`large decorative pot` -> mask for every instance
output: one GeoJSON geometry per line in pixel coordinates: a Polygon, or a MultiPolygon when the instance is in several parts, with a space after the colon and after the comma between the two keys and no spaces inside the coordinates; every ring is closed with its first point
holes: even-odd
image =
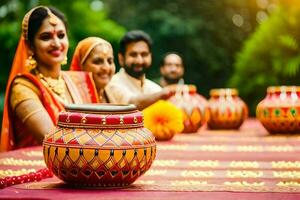
{"type": "Polygon", "coordinates": [[[183,115],[184,119],[184,128],[183,133],[193,133],[197,132],[198,129],[207,122],[208,118],[208,106],[207,101],[204,97],[197,93],[197,89],[195,85],[176,85],[172,86],[177,88],[176,89],[177,93],[168,100],[173,103],[175,105],[182,110],[183,115]]]}
{"type": "Polygon", "coordinates": [[[265,98],[258,104],[256,112],[257,117],[266,129],[271,133],[300,133],[300,87],[296,86],[273,86],[267,88],[267,94],[265,98]]]}
{"type": "Polygon", "coordinates": [[[86,186],[117,187],[127,186],[132,183],[149,169],[156,155],[156,147],[155,140],[151,132],[147,129],[143,127],[143,117],[134,105],[84,104],[79,105],[72,104],[67,106],[65,112],[60,113],[56,129],[46,135],[43,144],[43,150],[45,162],[47,166],[57,177],[66,182],[72,184],[86,186]]]}
{"type": "Polygon", "coordinates": [[[238,90],[229,88],[225,88],[223,89],[213,89],[209,92],[211,97],[208,102],[209,106],[209,119],[207,124],[210,129],[238,129],[242,125],[243,121],[247,118],[248,114],[248,110],[246,104],[240,99],[238,95],[238,90]]]}

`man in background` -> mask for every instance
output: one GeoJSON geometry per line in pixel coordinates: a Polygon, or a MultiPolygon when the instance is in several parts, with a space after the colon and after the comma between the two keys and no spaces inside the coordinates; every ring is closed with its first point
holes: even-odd
{"type": "Polygon", "coordinates": [[[118,60],[121,67],[120,71],[114,75],[112,79],[108,85],[109,90],[113,92],[115,88],[122,88],[123,92],[120,98],[124,99],[124,95],[126,95],[126,99],[128,99],[128,103],[134,104],[141,110],[157,101],[161,99],[167,99],[174,93],[167,88],[163,89],[157,84],[150,80],[146,78],[146,73],[151,66],[152,62],[152,55],[151,51],[152,45],[152,40],[148,34],[140,30],[134,30],[126,33],[120,42],[119,50],[118,55],[118,60]]]}
{"type": "Polygon", "coordinates": [[[178,84],[179,81],[182,80],[182,85],[183,83],[184,67],[182,58],[176,53],[171,52],[166,54],[165,55],[161,61],[160,69],[161,77],[159,81],[159,84],[163,87],[165,87],[172,84],[178,84]]]}

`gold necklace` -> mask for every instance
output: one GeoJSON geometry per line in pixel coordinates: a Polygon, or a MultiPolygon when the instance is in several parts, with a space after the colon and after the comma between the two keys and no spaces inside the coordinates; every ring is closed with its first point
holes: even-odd
{"type": "Polygon", "coordinates": [[[36,69],[35,68],[35,72],[41,81],[44,86],[51,90],[62,103],[67,103],[65,92],[65,82],[62,77],[61,75],[57,78],[59,79],[55,79],[51,77],[46,77],[36,69]]]}

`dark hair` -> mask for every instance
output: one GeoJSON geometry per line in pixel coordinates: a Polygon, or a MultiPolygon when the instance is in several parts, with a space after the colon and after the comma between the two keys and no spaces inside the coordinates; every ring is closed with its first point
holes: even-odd
{"type": "Polygon", "coordinates": [[[176,52],[168,52],[164,54],[161,58],[160,63],[160,67],[163,67],[164,66],[166,57],[171,54],[174,54],[180,57],[182,62],[182,66],[184,67],[183,58],[182,60],[182,55],[180,53],[176,52]]]}
{"type": "MultiPolygon", "coordinates": [[[[33,46],[34,37],[43,23],[44,19],[48,17],[48,13],[46,9],[44,7],[40,7],[36,9],[31,13],[28,24],[28,41],[31,46],[33,46]]],[[[56,9],[52,7],[48,7],[54,15],[58,17],[64,24],[67,30],[67,22],[65,17],[63,13],[56,9]]]]}
{"type": "Polygon", "coordinates": [[[150,52],[151,52],[152,43],[152,39],[151,38],[148,34],[143,31],[139,30],[134,30],[127,32],[120,41],[119,48],[119,53],[122,53],[120,54],[125,55],[126,48],[129,43],[135,42],[142,41],[146,42],[149,48],[150,52]]]}

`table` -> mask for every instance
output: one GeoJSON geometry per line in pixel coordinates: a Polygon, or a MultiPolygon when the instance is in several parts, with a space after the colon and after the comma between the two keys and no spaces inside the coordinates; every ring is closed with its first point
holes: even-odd
{"type": "MultiPolygon", "coordinates": [[[[55,177],[36,182],[16,185],[0,190],[0,199],[34,199],[38,200],[59,199],[126,199],[239,199],[300,199],[300,135],[269,135],[256,119],[248,119],[239,130],[218,131],[208,130],[204,127],[196,133],[176,135],[170,142],[158,142],[156,159],[149,171],[131,186],[123,189],[73,188],[65,184],[55,177]]],[[[13,151],[0,154],[0,176],[33,171],[46,167],[43,161],[42,147],[38,146],[13,151]]]]}

